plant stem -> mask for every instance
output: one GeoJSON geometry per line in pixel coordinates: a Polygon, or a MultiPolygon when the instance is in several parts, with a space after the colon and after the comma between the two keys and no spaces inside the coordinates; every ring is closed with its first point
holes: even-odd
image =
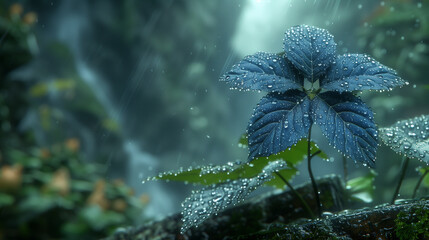
{"type": "Polygon", "coordinates": [[[322,212],[321,211],[321,206],[320,202],[319,193],[316,182],[313,175],[311,168],[311,160],[314,155],[311,154],[311,135],[312,125],[310,125],[307,141],[308,141],[307,157],[308,163],[308,170],[311,180],[314,192],[314,194],[316,201],[318,213],[319,218],[320,217],[322,212]]]}
{"type": "Polygon", "coordinates": [[[315,218],[315,216],[313,212],[310,208],[307,203],[303,198],[293,187],[280,173],[276,172],[275,173],[288,187],[296,196],[300,201],[303,205],[306,210],[311,217],[311,218],[315,218]]]}
{"type": "Polygon", "coordinates": [[[429,169],[426,169],[426,170],[422,176],[420,178],[414,190],[412,197],[414,199],[416,195],[417,191],[420,186],[420,185],[425,177],[429,172],[429,169]]]}
{"type": "Polygon", "coordinates": [[[321,150],[317,150],[316,152],[311,155],[311,159],[312,158],[317,155],[321,153],[321,150]]]}
{"type": "Polygon", "coordinates": [[[347,160],[347,159],[344,155],[342,158],[343,163],[343,167],[344,177],[343,175],[344,179],[344,182],[347,183],[348,175],[347,160]]]}
{"type": "Polygon", "coordinates": [[[404,159],[402,163],[402,167],[400,179],[397,186],[394,194],[392,198],[391,204],[394,204],[395,201],[399,192],[403,179],[405,175],[406,170],[408,165],[409,159],[408,157],[404,157],[404,159]]]}

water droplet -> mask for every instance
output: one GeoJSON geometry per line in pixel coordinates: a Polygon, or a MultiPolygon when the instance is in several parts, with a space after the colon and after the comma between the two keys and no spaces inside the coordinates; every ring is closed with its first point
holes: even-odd
{"type": "Polygon", "coordinates": [[[405,150],[407,150],[411,148],[411,143],[407,141],[404,141],[402,145],[405,150]]]}

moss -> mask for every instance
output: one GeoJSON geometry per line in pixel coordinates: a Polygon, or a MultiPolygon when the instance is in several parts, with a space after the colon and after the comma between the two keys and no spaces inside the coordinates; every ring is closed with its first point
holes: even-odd
{"type": "Polygon", "coordinates": [[[399,239],[415,240],[420,239],[429,239],[429,211],[428,206],[422,205],[413,209],[408,212],[400,212],[397,216],[395,223],[396,225],[395,230],[396,234],[399,239]]]}

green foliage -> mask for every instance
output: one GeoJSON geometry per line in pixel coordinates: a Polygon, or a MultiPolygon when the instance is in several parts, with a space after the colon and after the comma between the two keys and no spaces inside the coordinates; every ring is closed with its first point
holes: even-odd
{"type": "Polygon", "coordinates": [[[371,170],[370,169],[369,173],[364,176],[358,177],[347,181],[347,191],[349,195],[349,197],[353,200],[368,203],[372,202],[374,198],[374,184],[375,176],[377,175],[375,171],[371,170]]]}
{"type": "Polygon", "coordinates": [[[81,239],[92,239],[107,236],[118,227],[134,224],[143,221],[142,215],[146,197],[139,199],[133,195],[133,191],[119,180],[107,181],[98,177],[103,173],[103,167],[99,165],[86,163],[79,157],[76,139],[71,139],[64,143],[54,146],[50,149],[35,149],[29,152],[14,150],[3,152],[5,160],[1,163],[0,180],[0,209],[2,213],[0,219],[0,233],[7,238],[25,238],[37,236],[48,236],[52,238],[81,239]]]}
{"type": "Polygon", "coordinates": [[[385,4],[378,6],[366,20],[367,23],[360,30],[361,38],[359,43],[377,59],[381,60],[389,66],[393,67],[406,77],[414,82],[424,83],[422,76],[427,76],[428,70],[426,64],[429,60],[429,49],[425,43],[429,38],[429,16],[427,13],[429,10],[429,4],[418,1],[385,1],[385,4]]]}
{"type": "Polygon", "coordinates": [[[73,54],[67,46],[59,42],[55,42],[50,46],[49,51],[50,57],[56,61],[63,71],[57,75],[65,75],[66,77],[53,78],[47,79],[39,79],[39,81],[31,85],[28,90],[28,96],[32,99],[33,107],[37,109],[40,119],[41,126],[46,133],[54,136],[58,136],[57,128],[51,125],[57,125],[67,121],[66,116],[70,113],[84,124],[91,126],[97,124],[101,125],[110,134],[117,135],[120,131],[119,126],[115,120],[109,117],[108,113],[84,78],[79,75],[73,54]],[[53,95],[57,96],[56,101],[62,104],[53,103],[49,100],[53,95]]]}
{"type": "MultiPolygon", "coordinates": [[[[66,78],[40,79],[32,84],[8,78],[7,74],[30,60],[35,46],[35,37],[30,26],[37,20],[36,14],[25,10],[21,4],[6,5],[0,0],[0,32],[5,33],[1,36],[0,67],[0,222],[0,239],[95,239],[107,236],[117,227],[136,224],[144,220],[142,216],[144,207],[148,200],[148,196],[135,197],[132,190],[120,180],[107,181],[99,177],[106,174],[104,165],[86,162],[80,154],[80,140],[65,133],[64,126],[70,127],[63,111],[71,111],[74,116],[90,126],[102,125],[109,133],[119,134],[117,124],[111,119],[92,91],[77,74],[72,53],[64,45],[56,44],[46,54],[51,56],[61,69],[52,69],[53,73],[58,70],[62,74],[66,73],[66,78]],[[50,143],[46,143],[44,147],[36,146],[32,131],[22,130],[22,120],[28,111],[36,113],[40,124],[34,128],[43,133],[50,143]],[[50,98],[53,93],[58,96],[54,104],[50,98]]],[[[101,149],[97,148],[100,156],[101,149]]]]}
{"type": "Polygon", "coordinates": [[[14,202],[14,197],[6,193],[4,193],[0,192],[0,208],[11,206],[14,202]]]}
{"type": "MultiPolygon", "coordinates": [[[[62,230],[66,235],[71,236],[80,236],[84,235],[89,237],[89,233],[95,230],[98,231],[107,231],[111,232],[118,226],[123,226],[125,222],[128,222],[126,216],[120,213],[113,211],[109,211],[107,212],[98,205],[84,206],[81,211],[78,212],[77,217],[73,220],[64,224],[62,230]]],[[[132,222],[128,224],[133,224],[132,222]]]]}
{"type": "MultiPolygon", "coordinates": [[[[31,12],[24,13],[22,6],[18,4],[13,4],[10,8],[8,13],[1,10],[0,13],[0,25],[1,39],[0,44],[1,49],[0,60],[0,76],[4,76],[11,72],[14,69],[30,61],[32,57],[32,51],[34,47],[34,36],[31,32],[32,26],[35,22],[34,20],[35,14],[31,12]],[[22,13],[26,14],[21,18],[22,13]]],[[[0,1],[0,8],[3,9],[5,4],[0,1]]]]}
{"type": "MultiPolygon", "coordinates": [[[[207,185],[215,184],[242,178],[251,178],[256,176],[261,173],[262,169],[268,165],[268,163],[281,159],[287,163],[288,167],[278,172],[284,178],[289,181],[296,175],[298,171],[296,167],[307,156],[307,141],[303,139],[296,144],[296,145],[277,154],[266,157],[259,157],[249,163],[241,164],[240,162],[232,163],[222,166],[204,166],[186,169],[180,169],[176,171],[162,173],[155,177],[147,179],[150,180],[161,180],[182,181],[188,183],[207,185]]],[[[271,186],[278,188],[285,188],[285,183],[276,175],[272,180],[265,184],[271,186]]],[[[240,138],[239,145],[241,147],[247,147],[247,139],[245,135],[240,138]]],[[[311,147],[313,153],[314,153],[320,150],[313,141],[311,147]]],[[[327,155],[321,151],[318,156],[324,159],[328,159],[327,155]]]]}
{"type": "MultiPolygon", "coordinates": [[[[422,182],[425,187],[429,188],[429,174],[425,174],[427,175],[425,176],[422,182]]],[[[422,167],[417,170],[421,173],[420,174],[424,175],[423,174],[428,171],[429,171],[429,166],[425,166],[427,167],[422,167]]]]}
{"type": "MultiPolygon", "coordinates": [[[[7,8],[4,3],[0,0],[0,32],[2,33],[0,37],[0,157],[1,155],[1,150],[11,146],[16,146],[18,142],[24,142],[28,140],[29,136],[17,130],[19,123],[23,117],[27,100],[25,94],[26,84],[19,81],[9,81],[7,75],[15,69],[29,62],[32,57],[31,43],[34,37],[31,30],[31,24],[24,22],[21,16],[24,10],[16,6],[21,6],[15,3],[15,11],[11,6],[10,12],[6,12],[7,8]]],[[[33,15],[33,13],[25,13],[25,17],[28,14],[33,15]]]]}
{"type": "Polygon", "coordinates": [[[395,221],[396,225],[395,230],[397,237],[402,240],[408,240],[429,239],[429,210],[423,206],[420,207],[415,209],[412,213],[402,212],[399,213],[395,221]]]}

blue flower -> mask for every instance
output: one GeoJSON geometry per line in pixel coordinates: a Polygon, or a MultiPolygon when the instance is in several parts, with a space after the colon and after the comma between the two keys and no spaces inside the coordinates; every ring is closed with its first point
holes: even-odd
{"type": "Polygon", "coordinates": [[[336,44],[333,37],[327,30],[305,25],[294,26],[286,32],[284,42],[284,52],[277,54],[260,52],[246,57],[223,76],[221,80],[227,82],[234,89],[264,91],[270,92],[260,102],[256,108],[248,126],[249,159],[278,153],[293,146],[301,139],[307,136],[312,124],[319,126],[331,145],[345,155],[370,167],[374,167],[378,140],[377,129],[373,119],[373,113],[364,102],[354,95],[354,91],[369,90],[386,91],[407,83],[400,78],[395,71],[385,66],[366,55],[354,54],[336,55],[336,44]]]}

